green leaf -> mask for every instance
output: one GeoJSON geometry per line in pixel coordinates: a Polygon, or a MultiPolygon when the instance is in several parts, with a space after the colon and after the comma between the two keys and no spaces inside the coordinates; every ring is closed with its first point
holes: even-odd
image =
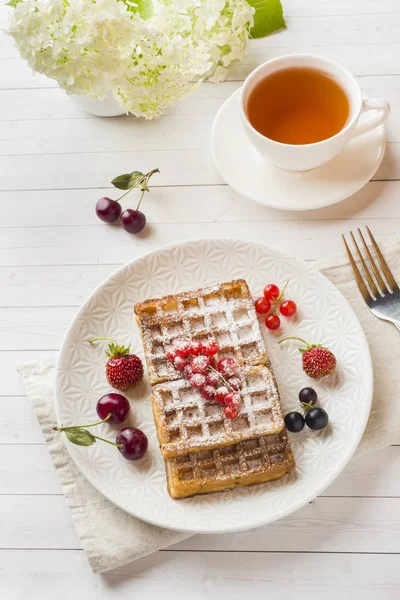
{"type": "Polygon", "coordinates": [[[262,38],[281,29],[286,27],[282,7],[280,0],[247,0],[250,5],[255,8],[254,21],[254,25],[250,32],[252,38],[262,38]]]}
{"type": "Polygon", "coordinates": [[[137,10],[142,18],[145,20],[148,20],[153,16],[153,12],[154,13],[152,0],[135,0],[138,6],[137,10]]]}
{"type": "Polygon", "coordinates": [[[134,187],[144,176],[143,172],[135,171],[131,173],[130,180],[130,187],[134,187]]]}
{"type": "Polygon", "coordinates": [[[72,427],[63,429],[68,440],[72,443],[83,446],[90,446],[96,442],[96,438],[90,432],[85,429],[82,429],[78,427],[72,427]]]}
{"type": "Polygon", "coordinates": [[[117,188],[123,190],[128,190],[135,186],[138,182],[144,175],[143,172],[135,171],[129,174],[123,174],[113,179],[111,183],[117,188]]]}
{"type": "Polygon", "coordinates": [[[10,1],[6,3],[6,5],[11,7],[14,8],[23,0],[10,0],[10,1]]]}
{"type": "Polygon", "coordinates": [[[111,358],[116,357],[128,355],[130,350],[130,346],[126,347],[122,345],[116,345],[112,343],[108,345],[108,351],[106,351],[106,355],[111,358]]]}
{"type": "Polygon", "coordinates": [[[144,20],[148,20],[152,17],[154,12],[152,0],[121,0],[126,4],[127,10],[133,13],[139,13],[144,20]]]}
{"type": "Polygon", "coordinates": [[[117,188],[122,190],[126,190],[130,189],[131,186],[129,184],[131,176],[131,174],[125,174],[118,176],[111,181],[112,185],[117,188]]]}

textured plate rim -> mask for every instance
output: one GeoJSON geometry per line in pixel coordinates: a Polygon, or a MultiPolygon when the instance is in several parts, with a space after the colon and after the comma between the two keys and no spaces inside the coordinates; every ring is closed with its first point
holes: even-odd
{"type": "MultiPolygon", "coordinates": [[[[251,529],[269,524],[293,513],[301,508],[321,494],[340,474],[353,456],[363,436],[369,417],[372,403],[373,389],[373,368],[370,350],[365,333],[353,309],[341,292],[323,273],[312,267],[310,268],[330,287],[338,293],[353,315],[355,321],[359,327],[359,334],[363,343],[368,366],[364,375],[366,387],[364,402],[365,408],[359,434],[353,437],[347,447],[347,451],[338,465],[326,478],[322,478],[319,486],[314,486],[309,494],[305,494],[285,507],[278,515],[274,513],[248,520],[244,525],[225,526],[208,530],[203,527],[196,527],[194,522],[191,527],[185,526],[178,528],[167,523],[161,523],[155,519],[145,518],[131,510],[104,492],[99,485],[93,481],[91,476],[84,472],[75,460],[71,446],[63,437],[62,441],[70,457],[78,469],[89,483],[110,502],[125,512],[142,521],[158,527],[195,534],[207,534],[232,533],[251,529]]],[[[74,326],[76,320],[85,309],[87,304],[92,300],[108,281],[129,266],[133,265],[138,260],[145,259],[149,256],[161,251],[171,250],[182,245],[200,243],[205,240],[227,241],[232,243],[241,242],[256,245],[276,254],[302,264],[306,264],[303,260],[281,251],[272,248],[260,242],[254,242],[248,239],[216,236],[202,238],[195,238],[179,242],[164,245],[143,254],[120,266],[95,287],[76,312],[66,331],[61,344],[56,363],[56,391],[54,407],[56,419],[60,423],[59,403],[60,389],[59,366],[63,357],[65,343],[74,326]]]]}
{"type": "MultiPolygon", "coordinates": [[[[383,150],[374,170],[366,181],[360,186],[349,193],[339,197],[333,201],[326,202],[322,201],[319,204],[299,205],[295,207],[285,206],[267,200],[264,202],[257,198],[249,195],[232,185],[225,176],[224,172],[217,158],[215,150],[215,132],[226,106],[232,100],[234,96],[238,96],[241,88],[232,93],[223,103],[217,113],[213,121],[211,132],[211,152],[213,161],[216,168],[224,181],[234,192],[250,201],[255,202],[259,205],[287,212],[303,212],[322,209],[337,204],[346,200],[351,197],[363,188],[372,178],[379,168],[381,164],[386,151],[387,141],[387,137],[386,128],[384,123],[375,129],[381,128],[384,134],[383,150]]],[[[366,94],[363,94],[363,97],[367,98],[366,94]]]]}

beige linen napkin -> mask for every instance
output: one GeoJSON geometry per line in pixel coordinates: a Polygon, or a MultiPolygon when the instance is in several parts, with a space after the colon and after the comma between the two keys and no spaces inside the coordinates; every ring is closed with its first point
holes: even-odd
{"type": "MultiPolygon", "coordinates": [[[[71,459],[60,436],[51,430],[56,421],[54,410],[54,388],[55,360],[47,360],[22,365],[18,368],[22,376],[27,394],[33,404],[63,490],[74,523],[92,570],[96,573],[112,569],[137,559],[188,537],[185,533],[168,530],[149,525],[129,515],[112,504],[93,488],[80,472],[71,459]]],[[[374,395],[371,415],[363,438],[358,449],[358,454],[384,447],[400,442],[400,400],[399,396],[400,380],[400,332],[392,325],[376,319],[370,312],[364,303],[355,284],[351,269],[344,255],[316,265],[340,289],[355,311],[365,331],[370,347],[374,369],[374,395]]],[[[396,278],[400,283],[400,241],[398,240],[382,248],[396,278]]]]}

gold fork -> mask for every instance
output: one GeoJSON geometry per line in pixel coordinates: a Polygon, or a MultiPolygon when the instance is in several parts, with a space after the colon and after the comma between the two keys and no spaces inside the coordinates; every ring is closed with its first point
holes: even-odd
{"type": "Polygon", "coordinates": [[[364,273],[364,279],[361,274],[356,262],[351,252],[344,235],[342,235],[345,246],[356,281],[364,300],[371,311],[378,318],[391,322],[400,330],[400,290],[385,259],[368,226],[365,226],[376,258],[375,260],[360,228],[358,228],[358,233],[367,258],[370,266],[369,268],[360,249],[353,232],[349,232],[353,242],[364,273]],[[379,270],[376,260],[377,258],[380,268],[379,270]]]}

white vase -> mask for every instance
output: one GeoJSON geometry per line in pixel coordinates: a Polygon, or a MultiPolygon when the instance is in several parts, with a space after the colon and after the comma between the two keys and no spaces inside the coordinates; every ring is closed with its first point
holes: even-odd
{"type": "Polygon", "coordinates": [[[85,111],[91,114],[102,117],[113,117],[126,114],[125,110],[121,106],[114,98],[111,92],[108,92],[106,96],[103,100],[98,100],[88,97],[75,94],[69,95],[72,101],[85,111]]]}

